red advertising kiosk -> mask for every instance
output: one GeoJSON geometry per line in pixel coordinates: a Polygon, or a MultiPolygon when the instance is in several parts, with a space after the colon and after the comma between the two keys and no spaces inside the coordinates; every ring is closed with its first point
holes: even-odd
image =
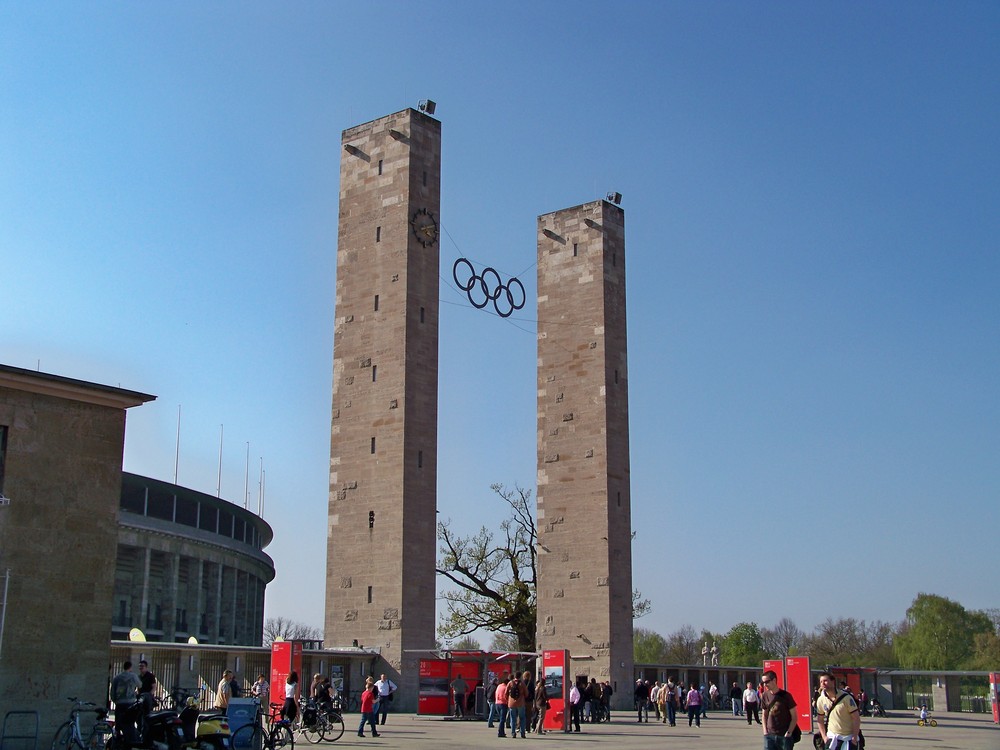
{"type": "Polygon", "coordinates": [[[784,689],[791,693],[796,705],[797,721],[800,730],[804,733],[812,733],[812,690],[810,664],[808,657],[790,657],[783,660],[763,660],[763,672],[772,671],[776,674],[776,684],[779,689],[784,689]]]}
{"type": "Polygon", "coordinates": [[[990,692],[993,718],[994,722],[1000,724],[1000,673],[990,673],[989,677],[990,685],[990,692]]]}
{"type": "Polygon", "coordinates": [[[542,654],[542,669],[545,687],[549,703],[549,708],[546,712],[543,723],[543,727],[546,731],[555,730],[569,732],[570,728],[570,715],[569,692],[571,681],[567,678],[570,673],[570,658],[568,650],[544,650],[542,654]]]}
{"type": "Polygon", "coordinates": [[[291,672],[295,671],[299,678],[296,688],[296,699],[298,699],[301,690],[302,676],[302,652],[303,646],[301,641],[276,641],[272,643],[271,656],[271,671],[270,680],[271,690],[270,694],[272,702],[280,703],[284,701],[286,680],[291,672]]]}
{"type": "Polygon", "coordinates": [[[785,660],[785,690],[792,694],[796,704],[798,728],[804,733],[812,733],[812,712],[811,707],[812,691],[810,665],[809,657],[790,657],[785,660]]]}

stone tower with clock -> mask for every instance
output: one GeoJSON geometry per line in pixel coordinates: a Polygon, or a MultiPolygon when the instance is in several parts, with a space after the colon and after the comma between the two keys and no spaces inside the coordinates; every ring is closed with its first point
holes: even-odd
{"type": "Polygon", "coordinates": [[[434,648],[435,602],[439,243],[441,123],[423,112],[409,109],[343,131],[341,156],[329,490],[325,642],[328,647],[360,646],[380,649],[386,669],[401,688],[401,708],[416,708],[419,650],[434,648]]]}
{"type": "Polygon", "coordinates": [[[598,201],[540,216],[537,223],[538,273],[537,401],[538,429],[537,515],[538,531],[537,640],[539,649],[569,649],[575,674],[612,682],[618,706],[632,695],[633,651],[631,536],[624,220],[622,208],[608,201],[598,201]]]}

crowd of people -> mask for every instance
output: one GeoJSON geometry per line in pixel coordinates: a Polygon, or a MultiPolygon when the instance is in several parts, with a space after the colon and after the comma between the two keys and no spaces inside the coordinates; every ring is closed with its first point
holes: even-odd
{"type": "MultiPolygon", "coordinates": [[[[489,674],[485,694],[488,705],[487,726],[496,729],[498,737],[526,737],[528,733],[545,734],[544,722],[551,698],[541,674],[524,673],[489,674]]],[[[748,681],[744,690],[734,681],[728,692],[733,717],[745,717],[748,726],[760,725],[766,750],[791,750],[798,737],[796,703],[791,694],[778,686],[776,673],[765,670],[758,685],[748,681]]],[[[720,709],[723,697],[716,684],[685,686],[672,676],[663,682],[638,679],[632,692],[638,723],[656,721],[676,727],[677,715],[687,716],[689,726],[700,726],[709,709],[720,709]]],[[[840,689],[831,673],[821,672],[810,710],[818,718],[819,734],[827,750],[857,750],[862,739],[860,721],[867,698],[862,690],[857,699],[844,684],[840,689]]],[[[128,737],[139,740],[143,733],[143,719],[155,706],[154,691],[157,679],[144,659],[135,674],[129,661],[112,681],[110,694],[128,737]]],[[[597,723],[611,720],[610,704],[613,693],[610,683],[580,678],[569,691],[569,724],[571,731],[581,732],[581,723],[597,723]]],[[[369,675],[360,699],[361,719],[357,735],[365,736],[365,726],[371,726],[371,737],[380,736],[377,727],[384,724],[397,686],[383,673],[377,681],[369,675]]],[[[321,709],[333,710],[336,693],[329,678],[316,673],[305,695],[321,709]]],[[[243,693],[231,670],[226,669],[216,691],[215,709],[225,712],[230,701],[243,693]]],[[[298,675],[293,670],[286,679],[281,717],[292,720],[297,716],[298,675]]],[[[464,719],[470,686],[460,674],[449,685],[454,695],[455,717],[464,719]]],[[[261,673],[248,692],[264,706],[268,705],[271,687],[261,673]]]]}

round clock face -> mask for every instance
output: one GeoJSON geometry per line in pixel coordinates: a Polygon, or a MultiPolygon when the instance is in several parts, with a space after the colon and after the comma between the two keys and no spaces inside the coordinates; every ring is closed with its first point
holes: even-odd
{"type": "Polygon", "coordinates": [[[438,236],[438,226],[433,214],[426,209],[419,209],[413,215],[410,222],[414,236],[425,247],[431,246],[436,243],[438,236]]]}

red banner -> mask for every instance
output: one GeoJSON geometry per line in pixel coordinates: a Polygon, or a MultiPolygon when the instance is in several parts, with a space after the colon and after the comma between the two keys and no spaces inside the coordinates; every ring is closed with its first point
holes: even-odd
{"type": "Polygon", "coordinates": [[[1000,723],[1000,673],[990,673],[990,692],[992,705],[993,717],[995,723],[1000,723]]]}
{"type": "Polygon", "coordinates": [[[419,665],[418,710],[419,715],[448,715],[450,706],[449,662],[443,659],[421,659],[419,665]]]}
{"type": "MultiPolygon", "coordinates": [[[[302,677],[301,673],[302,653],[302,643],[298,641],[277,641],[272,643],[270,688],[270,702],[282,703],[285,696],[285,685],[289,674],[294,670],[297,674],[299,679],[296,689],[296,699],[301,691],[302,677]]],[[[266,711],[268,707],[263,707],[266,711]]]]}
{"type": "Polygon", "coordinates": [[[545,730],[554,730],[569,731],[570,722],[569,697],[570,682],[565,678],[569,673],[569,650],[543,650],[542,668],[547,695],[549,700],[549,708],[545,715],[543,726],[545,730]]]}
{"type": "Polygon", "coordinates": [[[812,714],[811,709],[812,689],[809,657],[790,657],[785,660],[785,690],[791,693],[796,704],[797,718],[799,729],[804,733],[810,733],[812,729],[812,714]]]}

